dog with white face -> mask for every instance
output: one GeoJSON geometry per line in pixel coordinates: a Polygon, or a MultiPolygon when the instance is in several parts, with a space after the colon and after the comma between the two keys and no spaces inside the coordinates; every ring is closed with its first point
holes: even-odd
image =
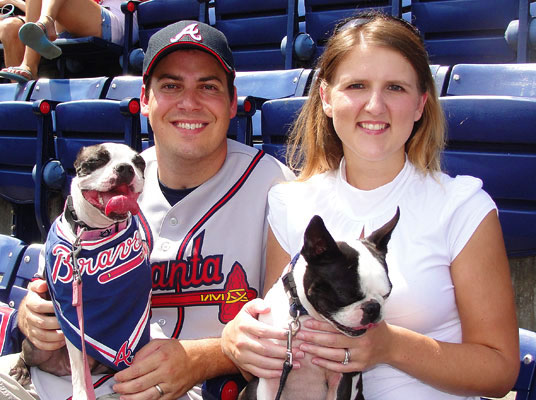
{"type": "Polygon", "coordinates": [[[82,148],[79,152],[74,165],[76,172],[63,214],[58,217],[50,229],[44,249],[44,273],[57,317],[66,339],[67,346],[57,351],[45,351],[37,349],[29,340],[25,339],[19,363],[10,373],[23,384],[29,381],[28,367],[33,366],[59,376],[72,375],[73,400],[93,398],[91,382],[86,382],[83,352],[85,348],[91,374],[106,373],[124,369],[132,363],[134,353],[149,341],[149,320],[151,289],[151,275],[147,249],[136,216],[139,211],[137,200],[143,189],[145,162],[139,154],[126,145],[113,143],[105,143],[82,148]],[[85,329],[78,316],[81,311],[85,329]]]}
{"type": "MultiPolygon", "coordinates": [[[[386,262],[387,246],[400,215],[398,208],[395,216],[383,226],[364,239],[356,239],[351,243],[335,241],[330,234],[319,216],[314,216],[305,231],[304,242],[300,255],[294,258],[281,277],[266,295],[265,300],[270,305],[270,313],[259,315],[259,320],[277,327],[290,328],[297,318],[301,321],[309,317],[328,322],[340,332],[348,336],[355,337],[363,334],[382,320],[382,308],[391,291],[392,286],[388,274],[388,268],[386,262]],[[296,317],[296,310],[300,310],[300,315],[296,317]]],[[[263,400],[274,400],[281,386],[280,400],[322,400],[363,399],[361,373],[338,374],[312,364],[310,355],[306,354],[305,359],[301,360],[299,369],[290,371],[286,381],[282,383],[279,379],[260,379],[250,382],[241,395],[240,400],[258,399],[263,400]]]]}

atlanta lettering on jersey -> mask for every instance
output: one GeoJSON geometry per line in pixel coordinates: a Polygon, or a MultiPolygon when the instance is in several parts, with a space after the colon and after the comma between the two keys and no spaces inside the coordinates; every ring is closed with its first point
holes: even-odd
{"type": "MultiPolygon", "coordinates": [[[[152,300],[152,308],[158,308],[173,307],[181,309],[188,306],[203,305],[213,305],[219,307],[219,320],[223,323],[229,322],[239,311],[245,303],[257,297],[257,291],[249,286],[244,268],[239,262],[235,262],[226,278],[223,289],[193,291],[184,289],[196,288],[221,283],[224,279],[222,271],[223,255],[202,256],[202,248],[205,231],[194,238],[191,254],[186,260],[177,260],[152,264],[153,289],[165,290],[166,292],[153,293],[152,300]]],[[[182,312],[179,312],[178,328],[182,325],[182,312]]]]}
{"type": "Polygon", "coordinates": [[[205,231],[204,231],[194,238],[191,256],[185,260],[174,260],[167,262],[156,263],[152,265],[153,289],[170,290],[176,290],[180,292],[182,288],[188,288],[197,287],[221,283],[225,277],[222,274],[222,267],[223,255],[213,255],[202,257],[202,248],[205,231]]]}

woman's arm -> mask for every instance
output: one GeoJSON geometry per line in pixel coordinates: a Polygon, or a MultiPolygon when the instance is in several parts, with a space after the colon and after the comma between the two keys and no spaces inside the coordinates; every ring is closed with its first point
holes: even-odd
{"type": "MultiPolygon", "coordinates": [[[[260,314],[268,313],[270,310],[267,304],[261,299],[257,299],[246,304],[235,318],[227,324],[222,333],[222,348],[225,354],[242,370],[263,378],[272,378],[280,376],[286,354],[286,346],[275,344],[271,339],[287,340],[285,330],[273,327],[257,320],[260,314]]],[[[290,256],[280,246],[271,229],[269,229],[267,243],[266,270],[264,287],[266,292],[275,283],[290,260],[290,256]]],[[[299,362],[295,361],[294,367],[299,369],[299,362]]],[[[302,355],[295,352],[295,357],[300,359],[302,355]]]]}
{"type": "MultiPolygon", "coordinates": [[[[517,377],[519,366],[518,331],[512,284],[500,226],[496,213],[492,211],[486,216],[464,248],[452,263],[451,271],[462,328],[462,344],[441,342],[409,330],[388,324],[384,322],[361,337],[353,339],[334,333],[299,332],[298,339],[314,342],[301,344],[300,349],[315,355],[313,362],[333,370],[346,372],[366,369],[380,363],[386,363],[409,374],[430,385],[449,393],[468,395],[503,396],[511,389],[517,377]],[[350,348],[351,362],[345,366],[340,363],[344,358],[344,348],[350,348]]],[[[311,328],[332,331],[326,324],[311,321],[305,324],[311,328]]]]}

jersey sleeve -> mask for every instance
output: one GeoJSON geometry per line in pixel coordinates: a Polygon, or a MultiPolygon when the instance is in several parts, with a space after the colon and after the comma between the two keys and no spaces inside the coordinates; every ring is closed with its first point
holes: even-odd
{"type": "Polygon", "coordinates": [[[484,218],[493,210],[498,210],[492,198],[482,189],[482,181],[477,178],[466,176],[458,176],[450,182],[449,198],[446,211],[450,214],[449,223],[447,229],[447,239],[451,261],[455,259],[468,242],[484,218]]]}

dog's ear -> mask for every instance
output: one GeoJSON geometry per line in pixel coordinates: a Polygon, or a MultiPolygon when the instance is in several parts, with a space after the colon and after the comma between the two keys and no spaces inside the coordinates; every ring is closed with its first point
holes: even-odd
{"type": "Polygon", "coordinates": [[[308,224],[304,236],[304,244],[301,253],[307,262],[314,264],[320,262],[326,257],[331,258],[340,252],[335,241],[326,228],[321,217],[317,215],[315,215],[308,224]]]}
{"type": "Polygon", "coordinates": [[[398,222],[400,215],[400,211],[398,206],[396,212],[392,219],[380,228],[375,231],[368,236],[366,240],[374,244],[377,249],[385,254],[387,253],[387,245],[391,237],[391,235],[398,222]]]}

